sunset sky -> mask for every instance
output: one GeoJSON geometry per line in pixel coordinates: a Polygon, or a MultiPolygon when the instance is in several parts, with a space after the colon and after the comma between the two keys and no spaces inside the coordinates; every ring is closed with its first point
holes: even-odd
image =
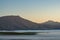
{"type": "Polygon", "coordinates": [[[60,0],[0,0],[0,16],[13,15],[18,15],[26,19],[30,20],[34,22],[41,23],[39,22],[44,22],[48,20],[51,20],[60,22],[60,0]]]}

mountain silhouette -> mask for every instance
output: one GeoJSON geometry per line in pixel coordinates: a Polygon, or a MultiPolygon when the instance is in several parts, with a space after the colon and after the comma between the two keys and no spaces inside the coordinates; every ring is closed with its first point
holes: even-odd
{"type": "Polygon", "coordinates": [[[30,21],[18,16],[2,16],[4,17],[0,17],[0,30],[19,30],[32,29],[36,29],[38,24],[35,23],[30,21]]]}
{"type": "Polygon", "coordinates": [[[23,18],[19,16],[2,16],[4,17],[0,17],[0,30],[45,30],[56,29],[60,29],[60,23],[58,22],[56,22],[49,20],[47,22],[41,23],[35,23],[26,19],[23,18]]]}
{"type": "Polygon", "coordinates": [[[40,24],[41,29],[60,29],[60,23],[59,22],[55,22],[51,20],[48,20],[48,21],[40,24]]]}

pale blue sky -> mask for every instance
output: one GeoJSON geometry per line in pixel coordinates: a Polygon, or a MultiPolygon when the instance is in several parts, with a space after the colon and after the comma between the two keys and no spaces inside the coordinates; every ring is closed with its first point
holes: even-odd
{"type": "Polygon", "coordinates": [[[0,16],[13,15],[18,15],[30,20],[36,22],[41,22],[49,20],[53,20],[58,21],[60,20],[60,0],[0,0],[0,16]]]}

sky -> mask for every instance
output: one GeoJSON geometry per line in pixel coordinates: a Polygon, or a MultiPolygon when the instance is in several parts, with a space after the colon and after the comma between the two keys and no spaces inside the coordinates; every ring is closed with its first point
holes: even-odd
{"type": "Polygon", "coordinates": [[[0,16],[14,15],[17,15],[29,20],[30,20],[37,23],[45,22],[46,21],[51,20],[55,21],[60,22],[60,0],[0,0],[0,16]]]}

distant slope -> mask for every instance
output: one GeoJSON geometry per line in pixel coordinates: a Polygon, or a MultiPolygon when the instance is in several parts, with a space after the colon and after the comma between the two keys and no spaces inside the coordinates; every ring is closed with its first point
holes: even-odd
{"type": "Polygon", "coordinates": [[[40,24],[40,28],[43,29],[60,29],[60,23],[58,22],[56,22],[49,20],[48,21],[40,24]]]}

